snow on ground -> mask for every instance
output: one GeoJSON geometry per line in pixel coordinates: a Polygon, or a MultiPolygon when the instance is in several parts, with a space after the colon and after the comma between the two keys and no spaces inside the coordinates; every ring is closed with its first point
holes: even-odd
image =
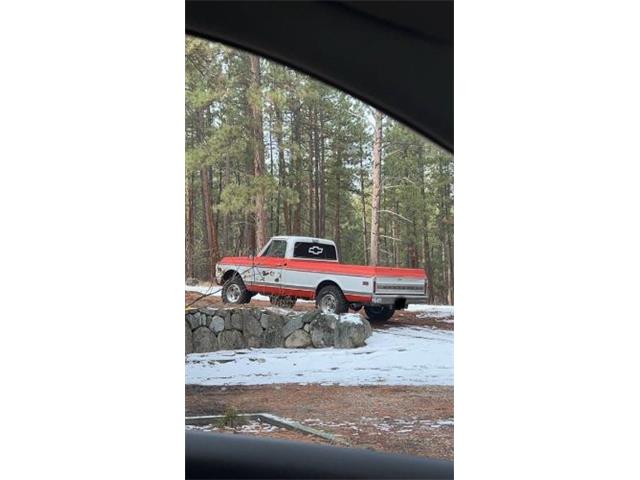
{"type": "Polygon", "coordinates": [[[186,384],[211,385],[252,385],[286,383],[313,383],[347,385],[453,385],[453,332],[421,327],[399,327],[382,330],[374,330],[372,336],[368,338],[366,346],[353,349],[324,348],[320,349],[250,349],[187,355],[186,360],[186,384]]]}
{"type": "MultiPolygon", "coordinates": [[[[437,317],[454,317],[454,305],[440,305],[418,304],[411,304],[407,307],[406,311],[413,312],[417,312],[426,313],[425,318],[428,316],[432,318],[437,317]]],[[[419,314],[417,318],[422,318],[419,314]]]]}

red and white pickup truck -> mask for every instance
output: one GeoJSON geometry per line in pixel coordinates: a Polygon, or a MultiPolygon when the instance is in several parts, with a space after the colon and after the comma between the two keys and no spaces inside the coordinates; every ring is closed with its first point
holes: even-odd
{"type": "Polygon", "coordinates": [[[234,304],[248,303],[252,296],[259,293],[269,295],[272,304],[291,308],[298,299],[315,299],[317,305],[324,313],[346,313],[350,308],[358,312],[362,307],[368,320],[387,320],[392,317],[395,310],[405,308],[412,303],[427,303],[427,278],[424,270],[416,269],[353,265],[340,263],[335,243],[329,240],[295,236],[278,236],[272,238],[256,257],[224,257],[216,264],[216,282],[223,286],[222,297],[223,303],[234,304]]]}

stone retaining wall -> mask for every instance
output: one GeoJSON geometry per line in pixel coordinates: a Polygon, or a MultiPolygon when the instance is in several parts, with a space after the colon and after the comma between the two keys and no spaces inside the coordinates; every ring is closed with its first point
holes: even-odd
{"type": "Polygon", "coordinates": [[[351,348],[365,345],[365,339],[371,335],[371,327],[368,321],[355,314],[334,315],[324,314],[317,310],[306,312],[298,312],[274,308],[261,309],[253,308],[206,308],[185,311],[185,349],[187,354],[248,348],[271,348],[284,347],[289,348],[322,347],[351,348]]]}

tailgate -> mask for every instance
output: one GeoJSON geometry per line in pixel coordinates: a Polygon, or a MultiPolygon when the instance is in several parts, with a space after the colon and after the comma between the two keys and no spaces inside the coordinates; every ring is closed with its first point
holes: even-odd
{"type": "Polygon", "coordinates": [[[402,277],[396,276],[394,277],[376,276],[375,280],[374,293],[381,295],[395,295],[399,296],[416,295],[424,295],[426,292],[426,278],[410,277],[402,277]]]}

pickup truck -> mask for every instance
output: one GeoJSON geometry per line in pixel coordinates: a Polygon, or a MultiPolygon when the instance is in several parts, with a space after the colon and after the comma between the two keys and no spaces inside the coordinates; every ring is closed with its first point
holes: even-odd
{"type": "Polygon", "coordinates": [[[335,243],[330,240],[296,236],[277,236],[272,238],[256,256],[225,257],[216,264],[216,282],[222,286],[222,301],[228,304],[246,304],[258,293],[268,295],[273,305],[292,308],[298,299],[315,300],[317,307],[325,313],[346,313],[349,309],[360,311],[363,307],[365,316],[368,320],[385,321],[392,317],[396,310],[403,309],[413,303],[427,303],[427,277],[423,269],[398,268],[344,264],[340,262],[335,243]]]}

